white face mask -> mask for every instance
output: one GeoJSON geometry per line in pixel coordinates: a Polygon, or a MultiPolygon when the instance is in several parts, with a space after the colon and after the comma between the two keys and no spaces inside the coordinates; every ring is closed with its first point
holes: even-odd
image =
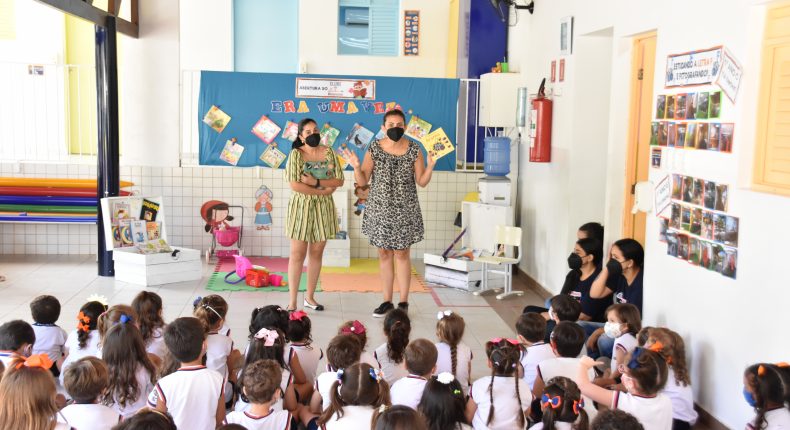
{"type": "Polygon", "coordinates": [[[613,322],[606,322],[604,326],[604,331],[606,335],[612,338],[619,338],[622,334],[620,327],[621,324],[613,322]]]}

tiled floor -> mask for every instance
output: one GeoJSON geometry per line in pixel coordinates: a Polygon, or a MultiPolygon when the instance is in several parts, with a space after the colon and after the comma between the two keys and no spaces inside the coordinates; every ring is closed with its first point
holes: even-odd
{"type": "MultiPolygon", "coordinates": [[[[62,309],[59,325],[68,331],[72,331],[79,308],[91,294],[105,295],[111,304],[128,303],[145,287],[115,281],[115,278],[98,277],[96,261],[94,256],[20,255],[1,255],[0,260],[0,272],[8,279],[0,284],[0,322],[21,318],[30,321],[29,301],[41,294],[52,294],[61,301],[62,309]]],[[[464,316],[467,326],[464,340],[474,352],[473,379],[487,374],[484,350],[485,341],[494,337],[513,337],[515,320],[526,304],[541,304],[544,300],[529,290],[522,296],[499,301],[492,297],[477,297],[467,292],[437,287],[430,293],[413,293],[410,298],[410,314],[412,321],[412,340],[421,337],[434,340],[436,317],[438,309],[451,309],[464,316]]],[[[318,293],[317,298],[328,308],[323,312],[308,312],[312,320],[314,341],[324,349],[341,322],[350,319],[358,319],[368,326],[370,331],[368,349],[371,350],[384,341],[380,320],[371,316],[372,310],[382,301],[379,293],[318,293]]],[[[230,309],[228,321],[235,343],[241,347],[246,343],[250,315],[253,308],[268,304],[287,305],[287,293],[269,292],[223,292],[230,309]]],[[[199,281],[171,284],[149,288],[162,296],[164,304],[164,317],[166,321],[191,314],[193,298],[208,294],[204,287],[214,265],[205,264],[203,278],[199,281]]],[[[525,284],[516,278],[514,289],[523,289],[525,284]]]]}

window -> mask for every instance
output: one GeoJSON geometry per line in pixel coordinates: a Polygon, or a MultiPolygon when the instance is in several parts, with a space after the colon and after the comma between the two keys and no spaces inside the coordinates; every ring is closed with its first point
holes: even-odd
{"type": "Polygon", "coordinates": [[[756,150],[753,187],[758,190],[777,194],[790,195],[790,24],[790,6],[786,5],[769,9],[767,14],[763,45],[763,58],[760,95],[757,117],[757,125],[756,150]]]}
{"type": "Polygon", "coordinates": [[[340,0],[338,18],[338,55],[347,55],[398,56],[399,31],[399,13],[400,9],[399,0],[340,0]]]}

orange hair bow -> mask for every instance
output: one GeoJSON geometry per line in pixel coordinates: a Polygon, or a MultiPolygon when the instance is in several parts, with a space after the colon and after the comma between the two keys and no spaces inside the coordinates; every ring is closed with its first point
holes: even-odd
{"type": "Polygon", "coordinates": [[[52,367],[53,363],[49,357],[45,354],[36,354],[26,358],[24,362],[17,364],[16,369],[20,368],[24,365],[25,367],[32,368],[40,368],[48,370],[52,367]]]}
{"type": "MultiPolygon", "coordinates": [[[[759,365],[757,372],[758,376],[764,376],[766,371],[765,367],[763,365],[759,365]]],[[[790,366],[787,362],[778,362],[780,363],[775,363],[774,365],[780,368],[785,368],[790,366]]]]}
{"type": "Polygon", "coordinates": [[[78,321],[77,330],[85,332],[89,332],[90,330],[89,324],[91,320],[90,317],[86,315],[82,312],[81,311],[78,315],[78,321]]]}
{"type": "Polygon", "coordinates": [[[663,352],[664,346],[660,341],[655,341],[648,349],[654,352],[659,353],[663,352]]]}

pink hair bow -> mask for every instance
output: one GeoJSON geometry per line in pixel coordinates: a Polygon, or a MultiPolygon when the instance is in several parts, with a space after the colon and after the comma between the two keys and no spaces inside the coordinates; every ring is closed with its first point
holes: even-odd
{"type": "Polygon", "coordinates": [[[497,337],[492,339],[491,342],[497,344],[504,340],[511,344],[511,345],[518,346],[519,342],[518,341],[514,339],[497,337]]]}
{"type": "Polygon", "coordinates": [[[264,346],[270,347],[274,345],[275,340],[279,338],[279,335],[276,330],[270,330],[265,328],[261,328],[253,337],[260,340],[264,340],[264,346]]]}
{"type": "Polygon", "coordinates": [[[353,320],[351,327],[342,327],[342,334],[355,334],[360,335],[365,333],[366,329],[364,325],[358,320],[353,320]]]}
{"type": "Polygon", "coordinates": [[[300,321],[305,317],[308,315],[302,310],[297,310],[299,311],[292,312],[289,316],[289,320],[292,321],[300,321]]]}

